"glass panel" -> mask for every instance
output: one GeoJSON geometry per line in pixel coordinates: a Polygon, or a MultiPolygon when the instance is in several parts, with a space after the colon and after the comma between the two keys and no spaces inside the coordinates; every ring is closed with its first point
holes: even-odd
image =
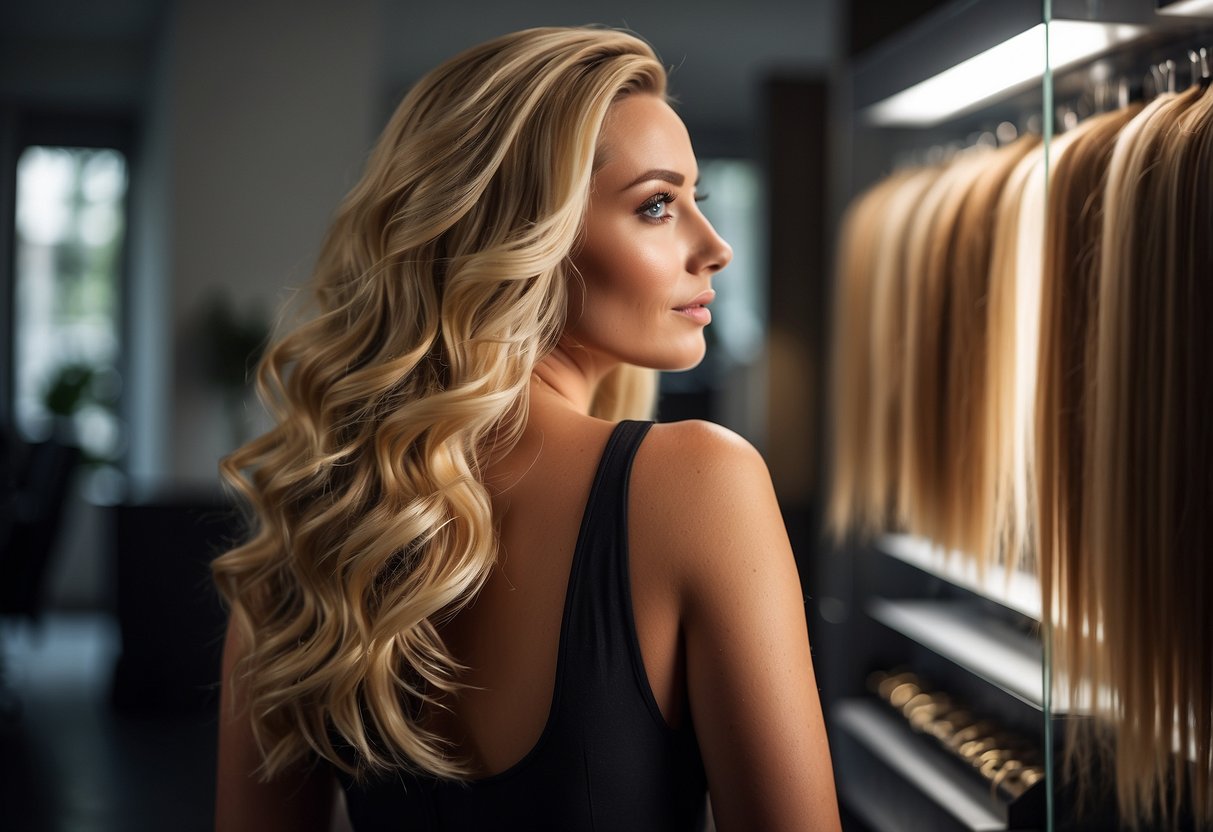
{"type": "MultiPolygon", "coordinates": [[[[1047,603],[1052,606],[1051,599],[1042,599],[1042,626],[1040,635],[1042,643],[1042,693],[1043,745],[1046,789],[1046,832],[1053,832],[1056,826],[1056,790],[1059,784],[1055,767],[1055,752],[1053,686],[1052,616],[1043,606],[1047,603]]],[[[1042,18],[1044,22],[1044,63],[1042,83],[1042,134],[1044,150],[1044,172],[1046,195],[1050,180],[1054,123],[1053,53],[1055,33],[1051,0],[1042,0],[1042,18]]],[[[1038,208],[1043,213],[1042,227],[1047,228],[1047,198],[1038,208]]],[[[1044,261],[1044,254],[1042,249],[1042,268],[1044,261]]],[[[1044,240],[1042,235],[1041,244],[1043,250],[1044,240]]]]}
{"type": "Polygon", "coordinates": [[[57,432],[75,439],[93,462],[114,461],[121,451],[122,433],[115,406],[122,382],[117,371],[120,341],[120,261],[125,224],[124,201],[128,182],[126,158],[116,150],[33,146],[22,153],[17,169],[15,317],[14,343],[16,428],[27,441],[40,441],[57,432]]]}

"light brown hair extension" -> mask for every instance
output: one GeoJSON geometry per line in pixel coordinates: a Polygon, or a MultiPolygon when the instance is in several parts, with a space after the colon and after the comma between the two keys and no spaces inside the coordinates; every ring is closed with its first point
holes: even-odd
{"type": "Polygon", "coordinates": [[[901,458],[898,466],[897,511],[899,522],[907,531],[940,541],[946,528],[946,461],[948,450],[944,414],[947,391],[947,342],[944,336],[949,327],[950,301],[949,283],[954,260],[957,220],[966,196],[989,157],[989,151],[973,149],[956,158],[924,195],[920,209],[910,230],[906,264],[907,271],[906,338],[900,446],[901,458]]]}
{"type": "Polygon", "coordinates": [[[855,199],[843,218],[836,272],[832,376],[833,425],[831,494],[826,516],[828,528],[835,540],[840,540],[850,531],[869,527],[871,513],[865,498],[870,489],[865,479],[869,466],[869,422],[871,415],[871,342],[872,286],[878,249],[886,244],[886,205],[908,174],[901,173],[882,180],[855,199]]]}
{"type": "Polygon", "coordinates": [[[1062,686],[1075,687],[1078,679],[1089,678],[1091,669],[1082,665],[1090,644],[1084,623],[1094,620],[1086,608],[1094,595],[1088,549],[1081,538],[1085,462],[1089,442],[1086,406],[1093,368],[1092,339],[1095,331],[1104,186],[1116,135],[1142,108],[1137,104],[1083,121],[1071,134],[1070,148],[1053,160],[1048,199],[1036,406],[1035,467],[1036,507],[1035,540],[1046,636],[1052,639],[1051,661],[1062,686]]]}
{"type": "Polygon", "coordinates": [[[907,257],[912,220],[926,191],[940,176],[940,168],[932,166],[918,170],[899,184],[886,207],[885,230],[877,244],[868,332],[870,344],[870,414],[865,481],[867,490],[861,501],[868,507],[870,532],[874,534],[898,528],[895,513],[900,451],[905,341],[905,308],[908,276],[907,257]]]}
{"type": "Polygon", "coordinates": [[[949,297],[945,336],[946,370],[941,405],[942,424],[947,445],[944,455],[941,524],[935,539],[948,548],[966,553],[982,568],[992,556],[989,546],[993,513],[994,460],[985,433],[988,422],[984,409],[989,406],[989,386],[1006,380],[987,375],[986,360],[993,243],[1000,220],[1000,196],[1015,167],[1041,140],[1030,133],[991,154],[970,186],[956,216],[947,275],[949,297]]]}
{"type": "Polygon", "coordinates": [[[1160,96],[1121,131],[1109,167],[1101,253],[1095,386],[1087,419],[1093,430],[1082,540],[1089,541],[1096,601],[1089,607],[1093,613],[1092,671],[1085,704],[1099,716],[1088,735],[1078,731],[1079,754],[1088,753],[1101,732],[1114,739],[1117,792],[1122,816],[1128,823],[1176,825],[1180,807],[1188,798],[1198,825],[1213,821],[1211,726],[1213,706],[1213,607],[1210,603],[1210,543],[1213,537],[1213,438],[1206,423],[1213,399],[1212,341],[1213,196],[1213,99],[1197,88],[1181,94],[1160,96]]]}

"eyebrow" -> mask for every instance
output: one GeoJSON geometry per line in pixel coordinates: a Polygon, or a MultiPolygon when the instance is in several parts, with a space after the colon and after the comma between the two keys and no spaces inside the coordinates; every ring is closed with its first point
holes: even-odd
{"type": "Polygon", "coordinates": [[[642,174],[623,188],[624,192],[644,182],[658,180],[667,182],[677,187],[681,187],[685,181],[685,176],[677,172],[664,169],[652,169],[642,174]]]}

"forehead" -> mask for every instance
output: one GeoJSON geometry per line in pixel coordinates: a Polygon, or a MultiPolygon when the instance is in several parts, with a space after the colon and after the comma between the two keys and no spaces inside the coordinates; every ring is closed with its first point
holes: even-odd
{"type": "Polygon", "coordinates": [[[618,178],[633,177],[640,171],[656,168],[670,169],[694,178],[695,159],[688,132],[681,119],[661,97],[649,94],[635,94],[626,96],[613,104],[608,112],[599,140],[599,164],[596,176],[608,181],[618,178]]]}

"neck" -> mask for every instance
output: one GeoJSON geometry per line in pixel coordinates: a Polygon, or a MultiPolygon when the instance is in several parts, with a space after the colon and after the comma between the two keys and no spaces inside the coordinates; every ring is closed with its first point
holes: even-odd
{"type": "Polygon", "coordinates": [[[540,395],[570,409],[587,415],[599,384],[609,371],[615,367],[617,362],[608,361],[582,347],[568,344],[563,337],[553,352],[546,356],[537,364],[532,373],[532,397],[540,395]]]}

